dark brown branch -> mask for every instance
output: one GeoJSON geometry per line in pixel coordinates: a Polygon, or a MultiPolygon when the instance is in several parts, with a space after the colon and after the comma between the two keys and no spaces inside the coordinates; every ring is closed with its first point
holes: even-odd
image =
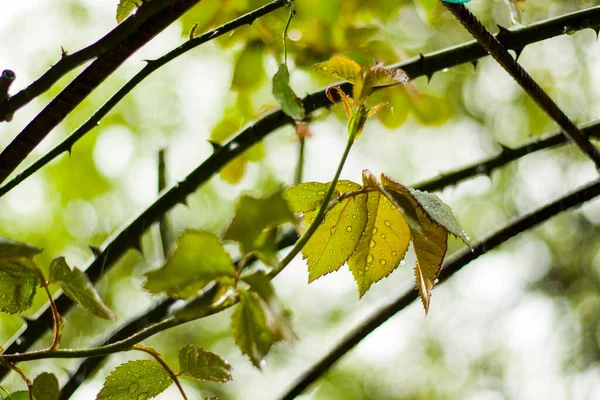
{"type": "MultiPolygon", "coordinates": [[[[592,199],[600,194],[600,180],[579,189],[571,194],[564,197],[518,219],[479,242],[471,250],[467,249],[453,256],[445,263],[439,278],[441,284],[473,260],[502,244],[511,238],[544,222],[558,214],[592,199]]],[[[336,346],[302,375],[280,399],[285,400],[290,400],[301,394],[305,389],[330,369],[335,363],[372,332],[394,315],[408,306],[418,299],[418,294],[416,290],[411,290],[382,307],[360,324],[349,332],[336,346]]]]}
{"type": "Polygon", "coordinates": [[[471,34],[513,78],[544,111],[552,119],[559,125],[567,137],[571,140],[586,154],[593,160],[599,170],[600,168],[600,154],[580,130],[549,96],[517,62],[499,40],[495,38],[475,16],[462,4],[455,4],[441,2],[471,34]]]}
{"type": "MultiPolygon", "coordinates": [[[[168,62],[197,46],[247,23],[251,23],[257,18],[281,6],[282,0],[271,2],[263,7],[189,41],[149,64],[137,74],[118,91],[87,121],[66,139],[0,188],[0,197],[2,196],[64,152],[71,151],[73,145],[88,132],[97,126],[100,120],[134,88],[144,79],[156,70],[168,62]]],[[[569,32],[590,28],[590,20],[600,20],[600,6],[540,22],[512,31],[506,31],[497,36],[507,49],[521,50],[529,44],[565,34],[567,26],[569,32]]],[[[393,66],[403,68],[412,79],[422,76],[432,77],[434,73],[450,67],[475,61],[489,54],[475,41],[432,53],[393,66]]],[[[303,102],[308,112],[331,105],[323,90],[307,96],[303,102]]],[[[346,92],[350,91],[350,84],[340,84],[346,92]]]]}
{"type": "Polygon", "coordinates": [[[119,42],[109,51],[101,55],[80,74],[30,122],[0,154],[0,182],[4,181],[48,134],[53,129],[82,101],[126,60],[135,52],[182,15],[200,0],[165,0],[167,5],[141,23],[135,31],[119,42]]]}
{"type": "Polygon", "coordinates": [[[190,40],[157,59],[149,63],[141,70],[120,89],[99,109],[83,124],[74,132],[62,142],[0,188],[0,197],[7,193],[27,178],[64,152],[70,152],[73,145],[87,133],[98,126],[101,119],[141,82],[152,73],[174,59],[199,46],[247,24],[251,24],[257,19],[286,5],[286,0],[274,0],[264,6],[190,40]]]}
{"type": "Polygon", "coordinates": [[[120,42],[139,28],[142,23],[168,5],[171,0],[152,0],[154,1],[145,2],[138,8],[135,14],[128,18],[95,43],[70,55],[63,52],[61,59],[40,77],[26,88],[22,90],[12,97],[4,104],[0,104],[0,122],[7,120],[9,122],[8,116],[12,116],[18,109],[26,105],[33,99],[46,91],[62,77],[69,72],[88,61],[110,51],[120,42]]]}
{"type": "MultiPolygon", "coordinates": [[[[151,205],[132,220],[129,225],[121,229],[105,242],[98,257],[88,264],[86,272],[93,282],[97,281],[127,249],[135,246],[141,234],[173,206],[185,201],[185,197],[210,178],[224,165],[275,130],[293,121],[280,111],[276,110],[257,121],[252,125],[242,130],[237,136],[206,160],[182,182],[172,187],[151,205]]],[[[509,48],[522,48],[527,44],[564,34],[566,25],[573,30],[590,28],[590,20],[600,20],[600,7],[594,7],[586,10],[534,24],[502,35],[502,42],[509,48]]],[[[395,65],[403,69],[414,79],[420,76],[430,76],[437,71],[476,60],[488,54],[474,41],[395,65]]],[[[23,353],[44,334],[52,322],[51,315],[47,310],[35,320],[27,322],[27,328],[19,339],[6,348],[6,354],[23,353]]],[[[303,101],[304,105],[308,112],[330,105],[323,90],[307,96],[303,101]]],[[[60,296],[56,301],[57,308],[63,316],[73,304],[66,296],[60,296]]],[[[0,379],[7,374],[6,369],[0,369],[0,379]]],[[[351,87],[342,85],[346,91],[351,87]]]]}

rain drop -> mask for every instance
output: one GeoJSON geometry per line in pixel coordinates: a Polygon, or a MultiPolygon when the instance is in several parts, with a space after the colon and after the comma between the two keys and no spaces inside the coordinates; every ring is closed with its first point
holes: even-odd
{"type": "Polygon", "coordinates": [[[312,198],[312,195],[310,194],[305,197],[308,199],[312,198]]]}
{"type": "Polygon", "coordinates": [[[386,260],[382,259],[379,260],[379,261],[381,265],[385,265],[387,264],[386,260]]]}
{"type": "Polygon", "coordinates": [[[377,229],[375,226],[372,231],[373,234],[376,234],[378,230],[377,229]]]}
{"type": "Polygon", "coordinates": [[[142,393],[141,393],[137,396],[137,400],[145,400],[149,398],[149,394],[145,392],[142,393]]]}
{"type": "Polygon", "coordinates": [[[309,189],[308,185],[305,185],[301,188],[304,190],[308,190],[309,189]]]}
{"type": "Polygon", "coordinates": [[[351,226],[347,226],[346,229],[347,232],[351,232],[352,231],[352,227],[351,226]]]}
{"type": "Polygon", "coordinates": [[[140,387],[139,383],[133,383],[128,389],[129,393],[134,394],[140,387]]]}
{"type": "Polygon", "coordinates": [[[396,256],[397,254],[397,252],[395,251],[393,251],[391,252],[392,256],[396,256]]]}
{"type": "Polygon", "coordinates": [[[366,260],[368,264],[372,263],[373,259],[373,256],[370,254],[368,255],[366,260]]]}
{"type": "Polygon", "coordinates": [[[327,193],[324,191],[320,191],[316,193],[318,194],[316,195],[321,196],[323,196],[327,193]]]}
{"type": "Polygon", "coordinates": [[[330,234],[333,234],[331,235],[335,234],[336,230],[336,227],[334,226],[335,227],[331,227],[330,230],[330,234]]]}
{"type": "Polygon", "coordinates": [[[369,247],[372,248],[376,245],[374,244],[376,244],[374,240],[371,240],[369,243],[369,247]]]}
{"type": "Polygon", "coordinates": [[[381,238],[384,239],[386,239],[386,235],[385,234],[381,234],[381,238]]]}
{"type": "Polygon", "coordinates": [[[391,226],[391,222],[388,220],[386,220],[385,219],[384,224],[386,227],[390,227],[391,226]]]}

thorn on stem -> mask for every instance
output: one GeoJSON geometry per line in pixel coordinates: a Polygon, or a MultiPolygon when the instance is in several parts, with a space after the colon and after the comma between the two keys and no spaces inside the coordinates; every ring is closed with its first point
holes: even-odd
{"type": "Polygon", "coordinates": [[[213,152],[213,153],[219,151],[223,146],[220,144],[214,141],[210,140],[208,140],[209,144],[212,146],[213,152]]]}

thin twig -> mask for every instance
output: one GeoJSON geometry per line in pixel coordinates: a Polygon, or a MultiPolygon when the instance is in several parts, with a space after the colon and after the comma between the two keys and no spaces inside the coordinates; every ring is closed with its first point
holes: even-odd
{"type": "MultiPolygon", "coordinates": [[[[167,176],[165,154],[165,149],[160,149],[158,153],[158,169],[157,174],[158,180],[157,184],[159,195],[167,186],[167,176]]],[[[163,259],[167,259],[166,258],[169,252],[170,241],[169,238],[169,230],[168,221],[165,214],[159,219],[159,230],[161,242],[162,254],[163,259]]]]}
{"type": "Polygon", "coordinates": [[[29,397],[30,400],[34,400],[33,395],[33,388],[32,383],[29,379],[23,372],[20,368],[19,368],[13,363],[9,361],[5,360],[0,357],[0,365],[3,365],[12,370],[16,372],[26,384],[28,389],[29,397]]]}
{"type": "Polygon", "coordinates": [[[146,347],[138,346],[134,346],[131,350],[136,350],[144,352],[152,356],[165,370],[170,376],[178,388],[184,400],[189,400],[179,380],[177,375],[163,359],[160,354],[146,347]]]}
{"type": "Polygon", "coordinates": [[[566,135],[586,154],[593,160],[599,170],[600,168],[600,152],[591,144],[580,130],[550,97],[518,63],[503,45],[485,27],[463,4],[442,3],[470,33],[513,78],[542,109],[551,118],[558,124],[566,135]]]}
{"type": "Polygon", "coordinates": [[[294,183],[297,184],[303,181],[303,177],[304,165],[305,155],[306,139],[300,135],[298,135],[298,160],[296,166],[295,176],[294,179],[294,183]]]}
{"type": "MultiPolygon", "coordinates": [[[[186,196],[210,178],[223,166],[254,144],[261,140],[271,132],[292,121],[279,110],[268,114],[240,132],[235,138],[206,160],[181,183],[168,190],[155,202],[133,219],[131,223],[109,238],[102,248],[101,254],[87,266],[86,272],[93,282],[97,281],[124,252],[134,244],[149,225],[176,204],[184,201],[186,196]]],[[[566,26],[573,30],[590,28],[590,20],[600,19],[600,6],[534,24],[527,27],[504,33],[500,41],[508,48],[522,48],[528,44],[564,34],[566,26]]],[[[476,41],[467,43],[394,65],[403,69],[413,79],[419,76],[431,76],[434,72],[461,64],[472,62],[488,54],[476,41]]],[[[47,310],[35,320],[28,321],[28,326],[21,336],[6,349],[7,353],[23,353],[43,335],[52,322],[52,314],[47,310]]],[[[330,105],[323,89],[306,97],[303,102],[306,110],[310,111],[330,105]]],[[[66,296],[61,296],[56,299],[57,309],[64,315],[73,304],[66,296]]],[[[7,374],[6,369],[0,369],[0,379],[7,374]]],[[[350,88],[350,84],[340,84],[347,92],[350,88]]]]}
{"type": "MultiPolygon", "coordinates": [[[[438,285],[444,282],[454,274],[476,258],[499,246],[511,238],[546,221],[552,217],[564,211],[577,206],[600,195],[600,180],[579,189],[568,195],[514,221],[503,228],[477,243],[471,250],[467,249],[458,253],[445,263],[440,275],[438,285]]],[[[404,309],[418,299],[418,294],[416,290],[411,290],[395,299],[372,314],[365,320],[346,334],[338,344],[318,361],[307,369],[301,376],[279,399],[284,400],[292,400],[302,393],[305,389],[325,373],[342,357],[367,336],[398,312],[404,309]]]]}
{"type": "Polygon", "coordinates": [[[289,16],[283,32],[283,40],[284,58],[284,62],[283,62],[287,67],[287,59],[288,53],[287,48],[288,30],[295,13],[293,2],[289,2],[289,16]]]}

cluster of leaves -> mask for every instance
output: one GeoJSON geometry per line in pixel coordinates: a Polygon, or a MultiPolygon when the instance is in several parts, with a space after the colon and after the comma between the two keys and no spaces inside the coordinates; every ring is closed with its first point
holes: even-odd
{"type": "MultiPolygon", "coordinates": [[[[468,243],[468,239],[457,223],[450,208],[435,195],[406,187],[382,173],[380,182],[366,169],[363,173],[363,185],[348,181],[341,181],[336,184],[337,197],[329,206],[325,219],[303,249],[303,256],[308,261],[309,281],[338,270],[346,261],[358,285],[359,294],[361,298],[371,286],[394,271],[404,258],[412,240],[416,257],[415,276],[420,296],[426,311],[429,307],[431,291],[438,277],[447,248],[447,239],[449,232],[468,243]]],[[[298,184],[288,190],[286,197],[293,210],[301,214],[304,221],[309,223],[313,220],[316,210],[328,187],[327,183],[309,182],[298,184]]]]}
{"type": "Polygon", "coordinates": [[[258,367],[273,345],[280,340],[291,341],[294,337],[289,325],[288,315],[279,302],[266,270],[249,267],[250,261],[256,256],[268,268],[276,268],[278,264],[276,243],[279,225],[296,222],[296,218],[283,198],[280,191],[260,200],[246,195],[240,199],[235,215],[223,236],[224,240],[237,242],[242,256],[241,262],[236,265],[220,239],[212,233],[194,230],[185,231],[178,239],[176,247],[171,253],[163,266],[146,274],[147,280],[144,288],[154,294],[164,293],[173,298],[190,300],[186,306],[176,312],[175,317],[186,320],[192,320],[208,315],[221,306],[240,303],[232,315],[231,324],[235,341],[242,353],[248,356],[253,364],[258,367]],[[207,298],[204,291],[210,287],[215,287],[213,295],[207,298]]]}
{"type": "Polygon", "coordinates": [[[43,272],[34,262],[34,256],[41,253],[42,249],[32,245],[13,241],[5,238],[0,238],[0,293],[0,310],[11,314],[20,313],[26,310],[31,306],[38,285],[46,287],[50,284],[55,284],[61,288],[65,294],[89,312],[101,318],[112,320],[116,319],[114,315],[103,302],[85,273],[78,269],[69,267],[63,257],[58,257],[51,262],[49,269],[49,280],[46,279],[43,272]]]}
{"type": "MultiPolygon", "coordinates": [[[[174,377],[180,377],[192,380],[222,383],[228,383],[231,379],[231,366],[217,355],[192,344],[187,344],[180,348],[178,356],[179,364],[179,372],[174,373],[164,365],[156,360],[137,360],[128,362],[117,367],[107,378],[96,400],[135,399],[150,399],[160,394],[174,383],[174,377]]],[[[136,348],[149,353],[158,358],[162,357],[153,349],[148,347],[136,346],[136,348]]]]}

